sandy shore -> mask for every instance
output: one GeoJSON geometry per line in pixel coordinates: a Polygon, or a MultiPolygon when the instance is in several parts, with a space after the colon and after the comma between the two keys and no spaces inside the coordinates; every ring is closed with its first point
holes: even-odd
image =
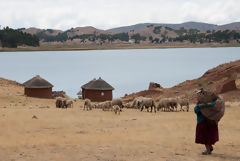
{"type": "Polygon", "coordinates": [[[9,85],[0,84],[0,161],[81,161],[97,161],[178,161],[240,161],[240,116],[239,102],[232,103],[227,102],[226,113],[219,125],[220,141],[214,146],[215,150],[211,156],[202,156],[201,153],[205,148],[201,145],[194,144],[196,121],[196,117],[193,111],[194,105],[191,105],[190,112],[161,112],[153,113],[143,112],[133,109],[125,109],[120,115],[116,115],[112,112],[107,112],[97,109],[90,111],[83,111],[83,101],[79,100],[76,101],[73,108],[65,109],[59,109],[55,108],[55,101],[50,99],[44,99],[30,98],[23,96],[23,88],[19,86],[9,85]]]}
{"type": "Polygon", "coordinates": [[[59,45],[54,45],[44,44],[37,47],[24,46],[20,46],[17,48],[1,48],[0,46],[0,52],[6,52],[25,51],[62,51],[81,50],[105,50],[124,49],[156,49],[175,48],[199,48],[218,47],[240,47],[240,43],[233,43],[235,44],[228,43],[230,44],[226,43],[219,44],[219,43],[206,44],[201,44],[183,43],[167,43],[163,44],[120,44],[108,45],[110,44],[104,45],[69,45],[65,44],[59,45]]]}

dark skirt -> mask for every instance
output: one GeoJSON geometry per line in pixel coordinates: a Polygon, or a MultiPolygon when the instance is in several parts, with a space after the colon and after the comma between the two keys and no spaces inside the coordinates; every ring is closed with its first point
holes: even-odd
{"type": "Polygon", "coordinates": [[[195,143],[208,145],[212,145],[216,143],[218,140],[219,142],[218,125],[210,122],[206,120],[203,121],[197,124],[196,130],[196,134],[195,143]]]}

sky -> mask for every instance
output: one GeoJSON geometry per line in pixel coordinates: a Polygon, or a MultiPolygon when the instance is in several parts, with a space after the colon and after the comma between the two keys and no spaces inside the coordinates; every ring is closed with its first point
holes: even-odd
{"type": "Polygon", "coordinates": [[[122,26],[126,26],[141,23],[180,23],[190,21],[202,22],[221,25],[233,22],[240,22],[240,0],[0,0],[0,22],[1,28],[7,26],[14,28],[23,28],[35,27],[45,29],[49,28],[52,29],[57,29],[66,30],[74,27],[93,26],[99,29],[108,29],[122,26]]]}

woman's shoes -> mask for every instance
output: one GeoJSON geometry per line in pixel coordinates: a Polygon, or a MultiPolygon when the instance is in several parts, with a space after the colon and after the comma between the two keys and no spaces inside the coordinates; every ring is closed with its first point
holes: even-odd
{"type": "Polygon", "coordinates": [[[210,151],[206,150],[202,152],[202,155],[210,155],[211,153],[211,149],[210,151]]]}
{"type": "Polygon", "coordinates": [[[213,150],[213,146],[211,144],[210,148],[210,152],[214,151],[213,150]]]}

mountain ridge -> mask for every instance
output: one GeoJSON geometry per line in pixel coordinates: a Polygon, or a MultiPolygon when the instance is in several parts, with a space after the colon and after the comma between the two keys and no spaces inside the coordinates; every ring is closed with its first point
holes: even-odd
{"type": "Polygon", "coordinates": [[[226,29],[235,30],[240,30],[240,22],[233,22],[228,24],[220,25],[206,23],[202,22],[200,22],[188,21],[190,22],[186,22],[178,24],[157,23],[141,23],[133,25],[128,26],[124,26],[115,28],[108,29],[107,31],[115,33],[126,32],[128,32],[132,30],[139,30],[144,28],[150,25],[158,26],[169,27],[176,30],[181,28],[182,27],[189,29],[195,29],[207,31],[208,30],[222,30],[226,29]]]}
{"type": "MultiPolygon", "coordinates": [[[[219,25],[201,22],[189,21],[188,22],[178,23],[180,24],[156,23],[140,23],[132,25],[126,26],[122,26],[114,28],[106,29],[106,30],[95,28],[97,27],[89,26],[77,27],[66,30],[54,29],[42,29],[34,27],[27,28],[21,29],[23,31],[31,34],[39,32],[46,30],[52,30],[57,32],[57,33],[61,32],[65,32],[71,30],[78,30],[76,29],[88,30],[87,28],[91,29],[91,31],[102,33],[116,33],[129,32],[133,30],[135,30],[134,31],[143,29],[150,25],[157,26],[168,27],[177,30],[183,27],[187,29],[196,29],[205,31],[210,30],[227,30],[225,29],[234,30],[240,30],[240,22],[234,22],[222,25],[219,25]],[[35,30],[33,31],[28,31],[30,30],[35,30]]],[[[85,32],[82,33],[89,34],[89,32],[85,33],[85,32]]]]}

